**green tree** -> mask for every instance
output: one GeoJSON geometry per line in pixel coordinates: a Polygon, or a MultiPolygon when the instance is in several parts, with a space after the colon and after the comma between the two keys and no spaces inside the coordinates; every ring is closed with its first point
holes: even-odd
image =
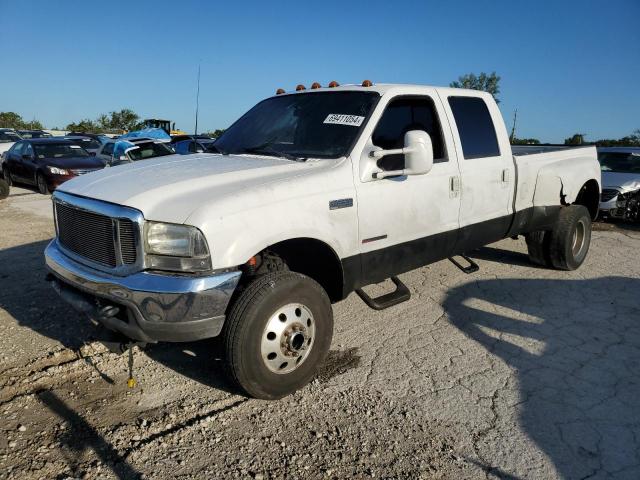
{"type": "Polygon", "coordinates": [[[67,125],[65,129],[70,131],[86,133],[100,133],[100,129],[98,125],[94,122],[88,119],[84,119],[79,122],[73,122],[67,125]]]}
{"type": "Polygon", "coordinates": [[[497,103],[500,103],[497,97],[500,91],[499,84],[501,77],[494,72],[487,74],[485,72],[481,72],[477,77],[474,73],[469,73],[459,77],[458,80],[450,83],[450,87],[455,88],[461,88],[478,90],[487,92],[492,94],[497,103]]]}
{"type": "Polygon", "coordinates": [[[577,133],[572,136],[564,140],[564,144],[567,145],[583,145],[585,142],[585,138],[586,134],[581,133],[577,133]]]}
{"type": "Polygon", "coordinates": [[[113,130],[126,130],[128,131],[140,129],[144,125],[140,122],[140,118],[132,109],[125,108],[118,111],[113,111],[108,114],[110,115],[101,115],[97,120],[104,129],[113,130]]]}
{"type": "Polygon", "coordinates": [[[514,137],[511,141],[512,146],[513,145],[538,145],[541,143],[539,139],[533,138],[520,138],[514,137]]]}
{"type": "Polygon", "coordinates": [[[0,112],[0,127],[5,128],[22,129],[25,125],[23,120],[21,116],[14,112],[0,112]]]}
{"type": "Polygon", "coordinates": [[[209,132],[208,131],[206,135],[207,135],[215,139],[219,138],[226,130],[227,129],[216,129],[216,130],[209,132]]]}

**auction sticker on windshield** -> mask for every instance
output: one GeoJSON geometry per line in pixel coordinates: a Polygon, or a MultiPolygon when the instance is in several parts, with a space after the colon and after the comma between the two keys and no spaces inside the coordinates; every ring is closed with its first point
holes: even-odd
{"type": "Polygon", "coordinates": [[[353,126],[359,127],[363,122],[365,117],[361,116],[342,114],[329,114],[326,118],[323,123],[328,124],[333,124],[353,126]]]}

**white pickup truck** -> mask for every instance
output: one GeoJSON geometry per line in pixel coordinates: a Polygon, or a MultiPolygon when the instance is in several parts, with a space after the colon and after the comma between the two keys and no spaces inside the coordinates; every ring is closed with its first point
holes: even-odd
{"type": "MultiPolygon", "coordinates": [[[[355,290],[372,308],[383,309],[409,298],[409,291],[395,275],[455,256],[504,238],[525,234],[532,261],[552,268],[570,270],[580,267],[590,246],[591,220],[597,216],[600,190],[600,169],[593,146],[514,157],[500,112],[492,96],[483,92],[413,85],[372,85],[368,82],[362,84],[279,93],[257,104],[229,128],[215,143],[217,153],[165,157],[99,171],[64,183],[53,195],[57,234],[44,253],[54,288],[72,305],[98,323],[140,342],[186,341],[222,335],[230,375],[247,395],[269,399],[280,398],[308,383],[327,354],[332,339],[333,319],[331,305],[355,290]],[[379,298],[370,298],[361,288],[391,278],[397,289],[379,298]]],[[[462,269],[473,271],[472,262],[462,269]]]]}

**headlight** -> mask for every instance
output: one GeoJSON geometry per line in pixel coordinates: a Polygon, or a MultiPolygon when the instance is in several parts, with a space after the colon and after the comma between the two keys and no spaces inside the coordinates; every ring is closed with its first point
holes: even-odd
{"type": "Polygon", "coordinates": [[[145,227],[145,247],[147,267],[165,270],[188,272],[196,272],[211,270],[211,259],[206,241],[202,233],[195,227],[183,225],[154,222],[146,222],[145,227]]]}
{"type": "Polygon", "coordinates": [[[47,167],[51,174],[58,175],[67,175],[70,173],[66,170],[61,168],[50,166],[47,167]]]}

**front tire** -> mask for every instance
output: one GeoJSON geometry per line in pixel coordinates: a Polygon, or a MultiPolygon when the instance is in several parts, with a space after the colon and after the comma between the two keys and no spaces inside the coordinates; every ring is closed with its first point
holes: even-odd
{"type": "Polygon", "coordinates": [[[0,200],[8,197],[10,192],[10,188],[8,184],[5,180],[1,179],[0,180],[0,200]]]}
{"type": "Polygon", "coordinates": [[[39,172],[37,175],[37,184],[38,190],[40,194],[46,195],[50,193],[46,181],[46,179],[43,174],[39,172]]]}
{"type": "Polygon", "coordinates": [[[11,186],[14,184],[13,183],[9,169],[6,165],[4,168],[3,166],[3,175],[5,182],[9,185],[7,186],[11,186]]]}
{"type": "Polygon", "coordinates": [[[589,249],[591,237],[591,217],[587,208],[581,205],[570,205],[561,209],[553,229],[548,234],[550,235],[549,246],[549,254],[551,262],[554,268],[561,270],[574,270],[580,267],[584,261],[589,249]]]}
{"type": "Polygon", "coordinates": [[[269,400],[281,398],[292,393],[305,385],[313,378],[319,365],[324,362],[330,346],[333,332],[333,317],[331,304],[326,291],[316,282],[303,274],[287,271],[277,271],[259,277],[252,281],[237,298],[228,316],[222,333],[227,367],[233,381],[249,396],[269,400]]]}

